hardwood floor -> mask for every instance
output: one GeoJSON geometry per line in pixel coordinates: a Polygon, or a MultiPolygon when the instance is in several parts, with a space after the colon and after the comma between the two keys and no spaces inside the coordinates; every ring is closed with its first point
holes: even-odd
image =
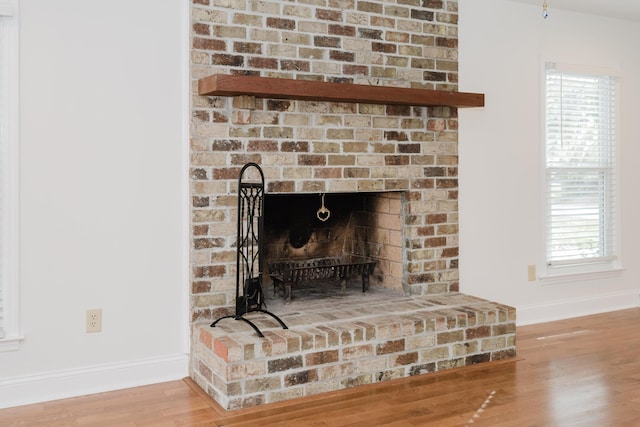
{"type": "Polygon", "coordinates": [[[267,426],[493,426],[640,426],[640,308],[622,311],[518,328],[518,359],[468,367],[393,381],[235,412],[225,412],[187,380],[0,410],[0,426],[267,426]]]}

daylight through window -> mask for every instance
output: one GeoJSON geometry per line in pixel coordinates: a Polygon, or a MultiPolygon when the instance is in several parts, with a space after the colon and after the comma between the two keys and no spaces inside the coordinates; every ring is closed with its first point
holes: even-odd
{"type": "Polygon", "coordinates": [[[617,82],[614,76],[564,70],[554,64],[547,64],[546,70],[545,115],[545,154],[547,207],[546,228],[546,258],[548,267],[609,262],[616,257],[616,177],[617,82]]]}

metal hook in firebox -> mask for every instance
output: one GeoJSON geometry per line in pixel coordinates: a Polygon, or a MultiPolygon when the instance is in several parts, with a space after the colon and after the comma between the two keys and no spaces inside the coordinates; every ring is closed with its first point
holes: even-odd
{"type": "Polygon", "coordinates": [[[324,222],[328,220],[330,216],[331,212],[325,206],[325,193],[321,193],[321,199],[322,201],[321,206],[318,210],[316,215],[319,220],[324,222]]]}

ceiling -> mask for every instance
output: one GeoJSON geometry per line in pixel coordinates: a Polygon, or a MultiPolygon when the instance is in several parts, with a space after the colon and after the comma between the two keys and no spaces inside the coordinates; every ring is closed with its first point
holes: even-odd
{"type": "MultiPolygon", "coordinates": [[[[636,0],[547,0],[549,13],[551,19],[554,9],[562,9],[603,16],[640,22],[640,1],[636,0]]],[[[511,0],[518,2],[539,5],[542,11],[543,0],[511,0]]]]}

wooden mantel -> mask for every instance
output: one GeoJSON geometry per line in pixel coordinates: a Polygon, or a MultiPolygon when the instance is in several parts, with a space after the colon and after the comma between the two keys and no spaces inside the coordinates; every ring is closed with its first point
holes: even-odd
{"type": "Polygon", "coordinates": [[[318,101],[405,105],[420,106],[445,106],[461,108],[468,107],[484,107],[484,94],[422,89],[326,82],[310,80],[300,80],[237,75],[215,74],[198,80],[198,94],[204,96],[233,96],[246,95],[266,98],[318,101]]]}

